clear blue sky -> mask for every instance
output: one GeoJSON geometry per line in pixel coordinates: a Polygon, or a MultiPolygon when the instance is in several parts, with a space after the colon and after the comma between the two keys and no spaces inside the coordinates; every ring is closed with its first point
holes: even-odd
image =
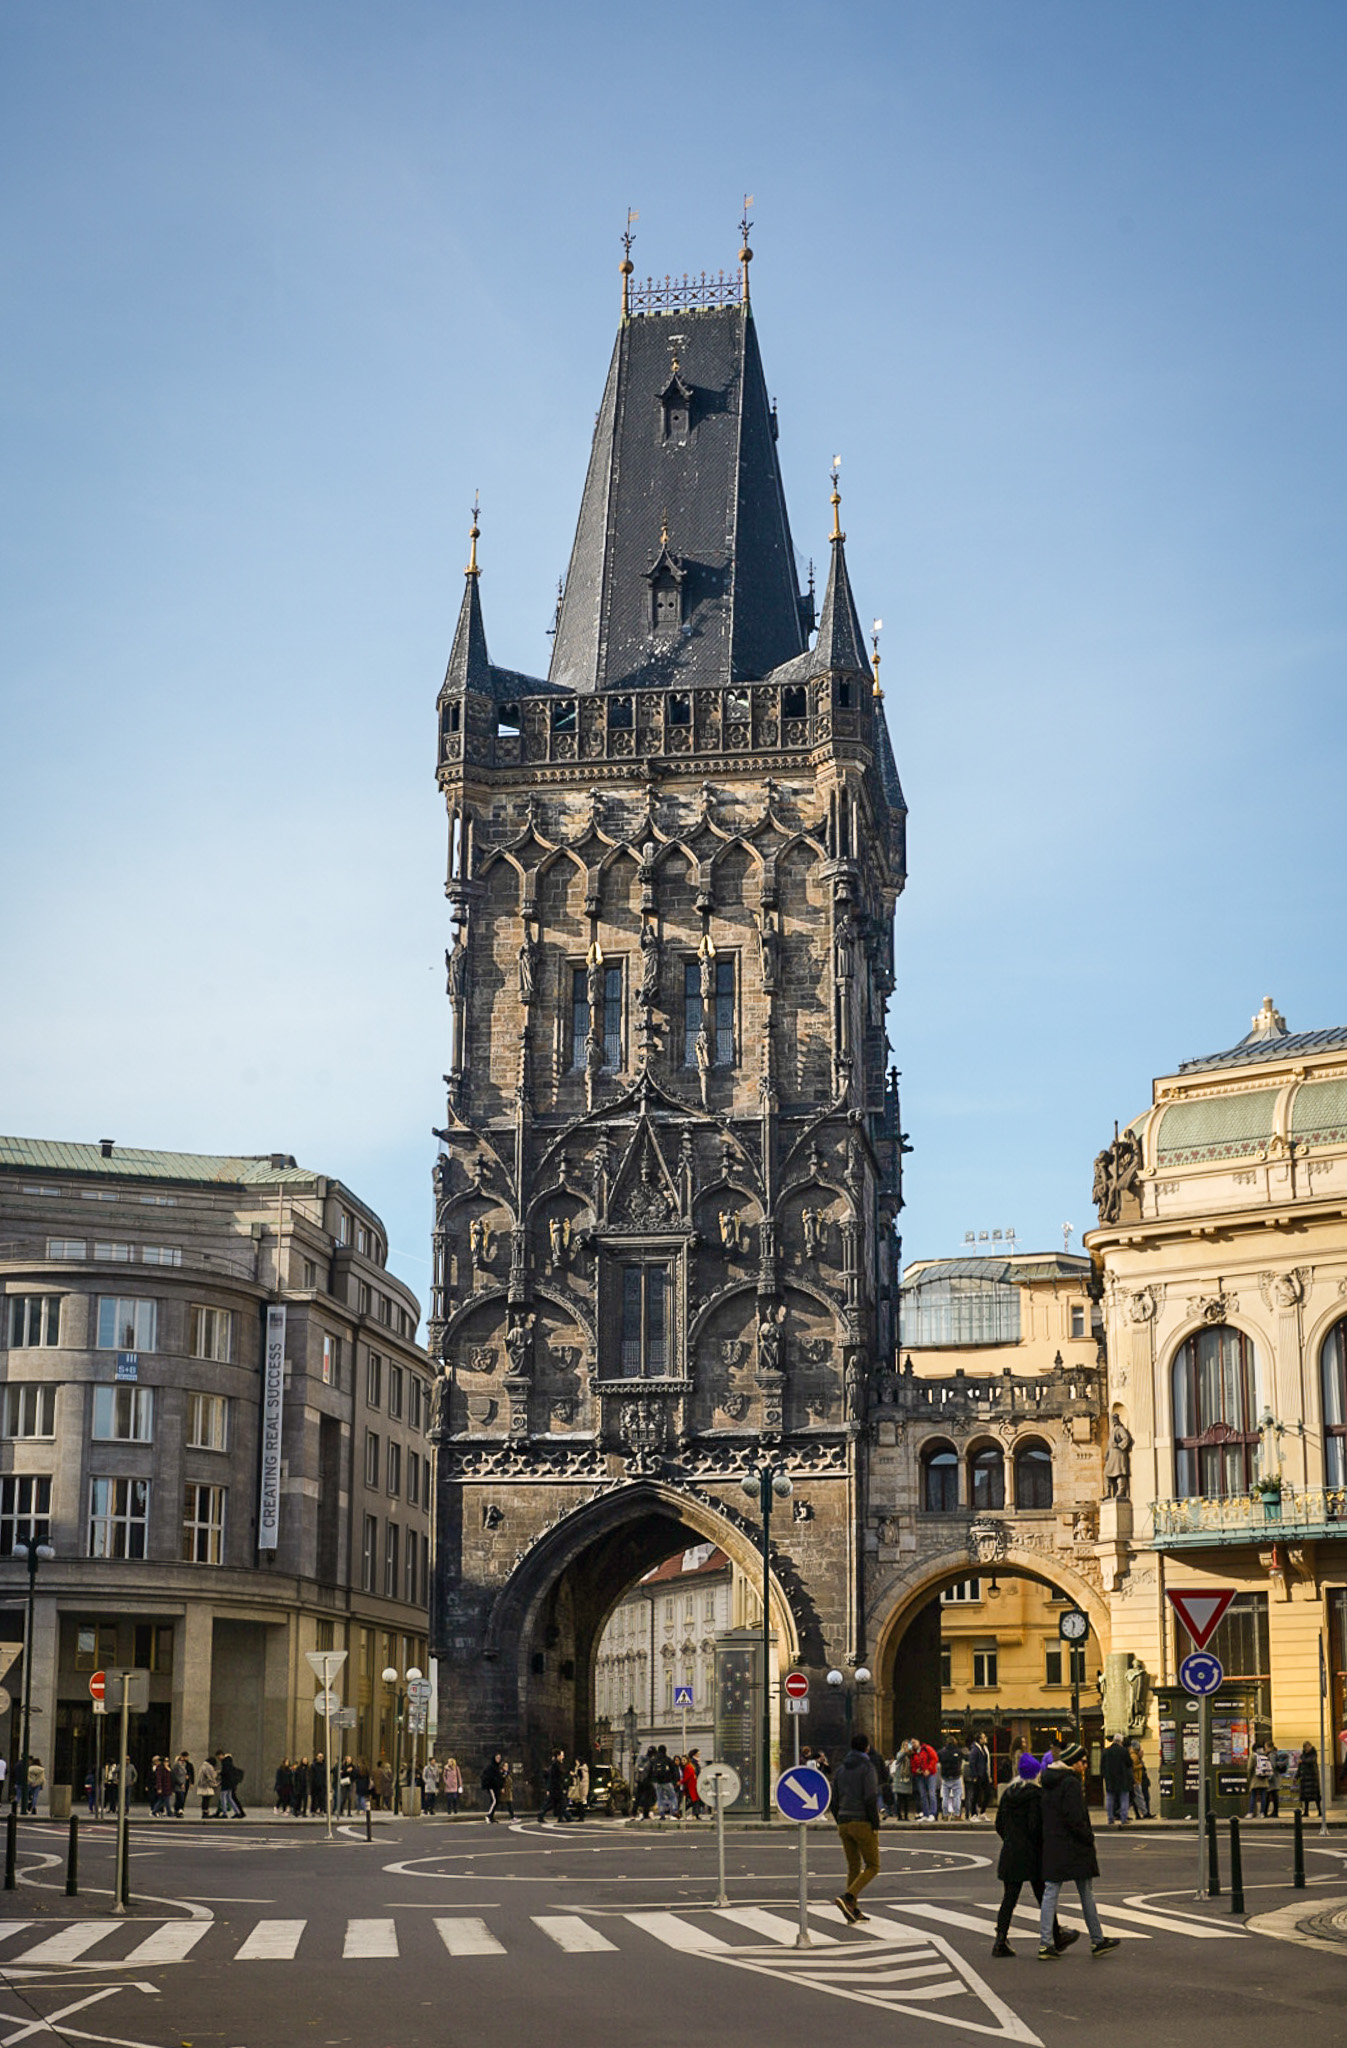
{"type": "Polygon", "coordinates": [[[875,5],[592,6],[9,0],[0,15],[3,494],[0,1125],[19,1133],[213,1150],[286,1151],[351,1183],[389,1222],[395,1266],[425,1298],[432,1142],[445,1066],[443,816],[434,784],[434,704],[462,587],[468,504],[483,492],[483,598],[494,659],[540,671],[616,318],[618,237],[628,203],[640,208],[638,267],[663,272],[732,262],[742,193],[756,195],[755,301],[799,549],[824,555],[828,463],[841,451],[850,565],[864,615],[883,614],[886,700],[912,814],[893,1029],[910,1135],[906,1255],[957,1252],[965,1229],[1014,1226],[1026,1248],[1087,1226],[1092,1154],[1177,1059],[1232,1044],[1269,991],[1297,1028],[1344,1023],[1344,432],[1347,11],[1338,1],[894,0],[875,5]]]}

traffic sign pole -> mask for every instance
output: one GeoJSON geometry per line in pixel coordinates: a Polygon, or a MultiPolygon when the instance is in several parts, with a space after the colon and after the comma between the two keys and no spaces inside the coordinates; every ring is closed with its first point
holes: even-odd
{"type": "Polygon", "coordinates": [[[119,1726],[118,1789],[118,1802],[113,1914],[120,1917],[127,1912],[129,1903],[127,1896],[129,1877],[127,1866],[127,1760],[129,1733],[129,1687],[126,1674],[123,1670],[118,1679],[121,1694],[119,1726]]]}
{"type": "Polygon", "coordinates": [[[718,1887],[716,1903],[718,1907],[726,1907],[730,1904],[726,1888],[725,1859],[724,1788],[723,1781],[717,1777],[713,1782],[712,1789],[715,1802],[717,1849],[718,1887]]]}
{"type": "Polygon", "coordinates": [[[1197,1898],[1206,1897],[1209,1878],[1207,1855],[1207,1776],[1209,1741],[1209,1695],[1202,1694],[1199,1708],[1198,1844],[1198,1881],[1197,1898]]]}

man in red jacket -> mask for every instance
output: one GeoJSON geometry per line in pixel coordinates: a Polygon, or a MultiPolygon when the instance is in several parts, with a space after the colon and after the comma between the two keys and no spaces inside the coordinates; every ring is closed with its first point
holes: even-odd
{"type": "Polygon", "coordinates": [[[912,1755],[912,1776],[920,1807],[919,1820],[933,1824],[936,1820],[937,1791],[939,1764],[936,1752],[930,1744],[923,1741],[912,1755]]]}

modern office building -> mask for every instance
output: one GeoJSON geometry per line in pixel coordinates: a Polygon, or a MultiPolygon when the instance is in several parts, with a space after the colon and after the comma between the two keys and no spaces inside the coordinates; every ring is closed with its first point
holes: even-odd
{"type": "Polygon", "coordinates": [[[24,1688],[31,1685],[32,1748],[54,1784],[81,1784],[99,1749],[89,1678],[96,1670],[135,1665],[150,1670],[150,1710],[136,1726],[131,1751],[141,1770],[152,1753],[229,1749],[245,1770],[244,1795],[269,1804],[275,1762],[322,1748],[307,1650],[334,1648],[349,1652],[337,1689],[358,1720],[340,1733],[341,1749],[393,1758],[395,1702],[380,1673],[424,1664],[429,1549],[428,1364],[416,1341],[419,1303],[386,1269],[386,1234],[376,1214],[337,1180],[299,1167],[287,1154],[237,1159],[0,1137],[0,1643],[22,1643],[29,1572],[14,1546],[33,1536],[56,1553],[37,1570],[31,1673],[19,1657],[9,1673],[8,1755],[21,1755],[24,1688]]]}

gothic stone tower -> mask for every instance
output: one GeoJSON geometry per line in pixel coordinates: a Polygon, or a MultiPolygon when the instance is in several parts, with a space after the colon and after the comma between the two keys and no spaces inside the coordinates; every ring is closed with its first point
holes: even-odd
{"type": "Polygon", "coordinates": [[[546,681],[492,665],[483,627],[475,520],[462,609],[438,705],[438,778],[449,812],[451,1070],[435,1187],[431,1352],[441,1361],[432,1429],[437,1465],[432,1647],[438,1658],[441,1744],[472,1760],[501,1747],[532,1774],[547,1744],[589,1745],[592,1661],[606,1615],[635,1577],[689,1543],[712,1539],[755,1575],[761,1527],[739,1481],[765,1450],[793,1476],[794,1500],[773,1521],[771,1608],[779,1663],[815,1668],[864,1652],[861,1431],[869,1377],[893,1355],[901,1159],[896,1078],[886,1072],[885,1002],[893,986],[893,911],[905,878],[905,804],[850,585],[834,490],[830,569],[820,621],[798,589],[771,409],[749,302],[745,250],[737,278],[640,290],[627,280],[546,681]]]}

